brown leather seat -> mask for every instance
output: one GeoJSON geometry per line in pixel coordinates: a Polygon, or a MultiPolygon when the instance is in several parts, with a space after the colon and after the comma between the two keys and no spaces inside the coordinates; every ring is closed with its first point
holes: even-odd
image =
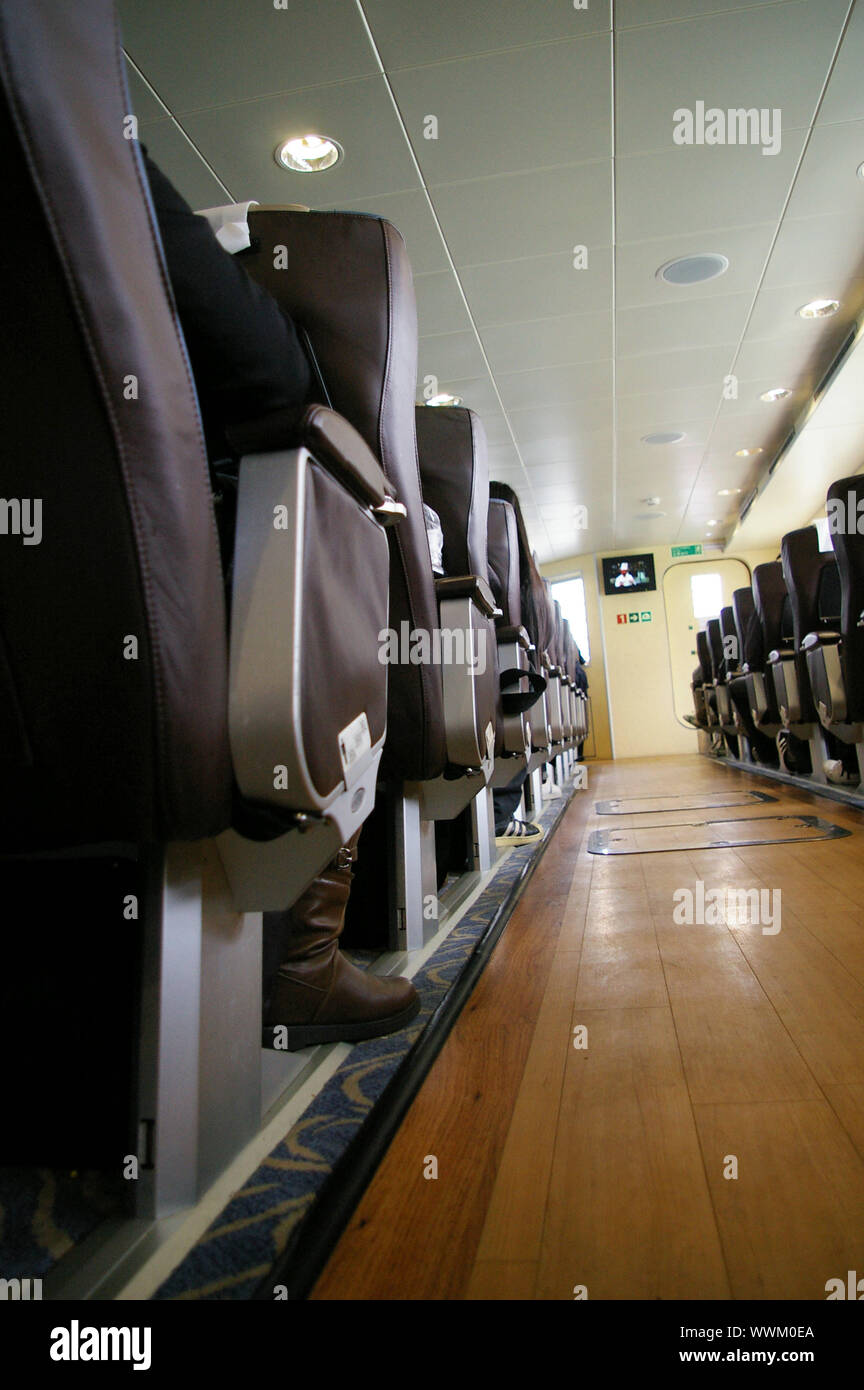
{"type": "MultiPolygon", "coordinates": [[[[247,270],[269,290],[308,336],[328,403],[352,424],[375,455],[408,513],[404,521],[391,532],[390,626],[397,634],[405,621],[412,631],[432,632],[437,625],[437,601],[425,530],[416,445],[414,396],[417,353],[417,324],[412,275],[404,242],[398,231],[383,218],[360,214],[260,208],[250,210],[249,224],[256,250],[243,257],[247,270]]],[[[437,777],[444,771],[446,758],[441,667],[430,664],[405,662],[389,667],[388,732],[380,774],[387,778],[421,780],[437,777]]]]}
{"type": "MultiPolygon", "coordinates": [[[[208,469],[194,389],[136,143],[123,137],[130,105],[111,0],[57,7],[52,0],[0,0],[0,132],[7,192],[15,211],[0,234],[5,320],[0,374],[5,435],[2,492],[29,530],[0,544],[0,856],[53,855],[52,874],[123,865],[121,904],[135,901],[135,923],[119,920],[139,951],[121,1032],[106,1025],[102,1045],[137,1060],[132,1097],[117,1088],[103,1099],[120,1107],[124,1144],[155,1143],[156,1162],[146,1162],[135,1186],[139,1215],[161,1215],[188,1203],[258,1130],[261,1112],[260,908],[291,902],[284,885],[294,877],[296,892],[332,857],[348,817],[360,823],[372,800],[385,727],[386,675],[375,642],[387,612],[389,545],[381,527],[398,513],[376,458],[349,427],[321,408],[307,417],[303,441],[249,431],[248,448],[267,449],[241,470],[229,664],[224,591],[208,469]],[[278,814],[259,845],[231,831],[235,774],[240,789],[278,814]],[[241,841],[248,855],[242,901],[236,886],[225,845],[241,841]],[[323,701],[318,693],[347,669],[349,693],[323,701]],[[298,809],[307,817],[307,835],[278,833],[298,809]],[[287,504],[283,531],[261,499],[287,504]],[[209,893],[220,900],[218,930],[207,913],[209,893]],[[264,881],[283,890],[276,904],[263,900],[264,881]],[[298,580],[290,595],[278,583],[286,572],[298,580]],[[262,750],[276,746],[287,755],[262,761],[262,750]],[[283,606],[267,602],[273,584],[283,606]]],[[[70,999],[75,1018],[102,1019],[105,994],[114,990],[111,953],[94,951],[100,924],[90,921],[56,996],[46,993],[53,952],[43,944],[69,938],[66,896],[59,895],[54,920],[26,924],[48,958],[34,975],[39,998],[70,999]]],[[[59,1061],[53,1033],[48,1076],[57,1090],[59,1061]]],[[[26,1089],[44,1107],[39,1078],[26,1089]]],[[[51,1016],[65,1044],[64,1019],[51,1016]]]]}
{"type": "Polygon", "coordinates": [[[219,831],[229,822],[231,782],[227,718],[227,652],[222,579],[205,454],[196,401],[135,144],[121,137],[129,101],[119,81],[95,83],[92,74],[116,71],[114,19],[108,0],[95,0],[61,25],[51,4],[4,5],[0,127],[6,195],[15,212],[0,231],[5,324],[0,375],[4,424],[3,496],[40,501],[44,529],[38,546],[5,539],[0,549],[0,715],[3,770],[3,848],[7,853],[116,840],[137,842],[195,838],[219,831]]]}

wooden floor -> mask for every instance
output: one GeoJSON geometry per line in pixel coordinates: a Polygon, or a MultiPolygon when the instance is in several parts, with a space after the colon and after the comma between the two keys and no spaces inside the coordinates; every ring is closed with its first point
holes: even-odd
{"type": "Polygon", "coordinates": [[[590,765],[588,790],[576,794],[496,951],[314,1291],[315,1299],[573,1299],[582,1286],[590,1299],[826,1299],[826,1281],[864,1267],[864,816],[834,803],[692,757],[590,765]],[[734,788],[769,790],[781,803],[708,813],[732,817],[806,809],[853,830],[853,837],[829,842],[601,858],[585,852],[586,832],[614,822],[592,812],[598,798],[734,788]],[[771,936],[758,925],[674,925],[672,894],[699,881],[710,888],[781,889],[781,931],[771,936]],[[438,1179],[423,1178],[428,1156],[437,1158],[438,1179]],[[574,1048],[575,1028],[587,1028],[587,1048],[574,1048]]]}

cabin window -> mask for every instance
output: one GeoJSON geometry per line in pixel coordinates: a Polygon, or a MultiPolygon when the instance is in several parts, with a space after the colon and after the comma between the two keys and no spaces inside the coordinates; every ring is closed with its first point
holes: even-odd
{"type": "Polygon", "coordinates": [[[691,576],[691,595],[694,617],[699,621],[719,617],[723,603],[723,587],[721,574],[715,573],[702,573],[691,576]]]}
{"type": "Polygon", "coordinates": [[[552,597],[560,603],[563,617],[569,621],[572,636],[576,642],[585,665],[590,663],[590,647],[584,581],[581,575],[550,584],[552,597]]]}

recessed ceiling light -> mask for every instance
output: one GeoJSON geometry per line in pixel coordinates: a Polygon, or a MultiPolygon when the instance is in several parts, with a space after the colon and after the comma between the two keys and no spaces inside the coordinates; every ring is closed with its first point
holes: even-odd
{"type": "Polygon", "coordinates": [[[434,407],[447,407],[458,406],[462,404],[462,397],[445,393],[440,393],[430,398],[425,404],[434,407]]]}
{"type": "Polygon", "coordinates": [[[707,524],[710,527],[716,526],[718,524],[717,520],[709,520],[707,524]]]}
{"type": "Polygon", "coordinates": [[[669,431],[653,433],[642,437],[641,442],[651,445],[665,445],[678,443],[686,437],[682,431],[669,431]]]}
{"type": "Polygon", "coordinates": [[[723,497],[740,494],[742,490],[741,488],[726,488],[718,491],[717,495],[723,497]]]}
{"type": "Polygon", "coordinates": [[[274,156],[278,164],[292,172],[307,173],[319,173],[331,168],[343,158],[344,152],[341,146],[332,139],[314,134],[307,135],[290,139],[277,147],[274,156]]]}
{"type": "Polygon", "coordinates": [[[840,307],[839,301],[832,299],[816,299],[799,308],[798,315],[804,319],[820,319],[833,315],[840,307]]]}
{"type": "Polygon", "coordinates": [[[661,499],[658,497],[646,497],[641,499],[640,499],[643,505],[652,506],[658,506],[661,499]]]}
{"type": "Polygon", "coordinates": [[[743,448],[735,451],[735,456],[744,458],[756,456],[764,452],[762,446],[758,446],[751,448],[743,448]]]}
{"type": "Polygon", "coordinates": [[[761,393],[759,399],[764,402],[769,403],[773,403],[786,398],[791,394],[791,389],[783,387],[776,387],[761,393]]]}
{"type": "Polygon", "coordinates": [[[673,259],[660,267],[655,273],[655,278],[661,278],[667,283],[675,285],[684,286],[700,283],[711,280],[725,273],[729,266],[729,258],[717,253],[702,253],[673,259]]]}

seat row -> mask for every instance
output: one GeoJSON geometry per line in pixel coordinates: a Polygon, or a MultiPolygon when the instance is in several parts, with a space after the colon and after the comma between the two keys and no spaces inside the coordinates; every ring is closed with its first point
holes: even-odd
{"type": "Polygon", "coordinates": [[[2,492],[21,515],[38,504],[44,523],[38,544],[0,544],[0,704],[4,768],[0,853],[8,863],[117,860],[135,866],[142,948],[132,1127],[144,1151],[136,1212],[160,1216],[192,1202],[259,1128],[262,1112],[288,1076],[285,1058],[261,1058],[261,913],[287,909],[378,808],[385,820],[387,872],[378,904],[391,951],[422,947],[436,927],[435,823],[468,815],[474,868],[489,869],[495,855],[492,790],[550,764],[562,780],[588,732],[586,688],[576,643],[531,554],[516,494],[489,481],[483,425],[470,409],[416,407],[417,318],[410,264],[401,234],[382,217],[270,207],[252,209],[246,268],[299,327],[316,374],[318,401],[298,424],[272,416],[232,427],[230,441],[239,461],[231,582],[227,602],[196,396],[136,143],[126,138],[128,109],[111,5],[101,1],[57,15],[49,0],[33,0],[25,12],[3,5],[0,132],[16,219],[0,232],[7,324],[0,377],[8,421],[2,492]],[[443,574],[433,569],[423,504],[437,512],[443,533],[443,574]],[[62,363],[50,411],[34,362],[62,363]]]}
{"type": "Polygon", "coordinates": [[[864,477],[857,475],[837,480],[828,491],[825,507],[832,550],[820,551],[818,530],[814,524],[783,536],[780,559],[754,568],[751,587],[734,591],[733,603],[696,635],[699,665],[693,675],[694,722],[713,736],[716,747],[736,758],[773,767],[819,782],[858,783],[864,768],[864,537],[856,527],[864,506],[864,477]]]}

